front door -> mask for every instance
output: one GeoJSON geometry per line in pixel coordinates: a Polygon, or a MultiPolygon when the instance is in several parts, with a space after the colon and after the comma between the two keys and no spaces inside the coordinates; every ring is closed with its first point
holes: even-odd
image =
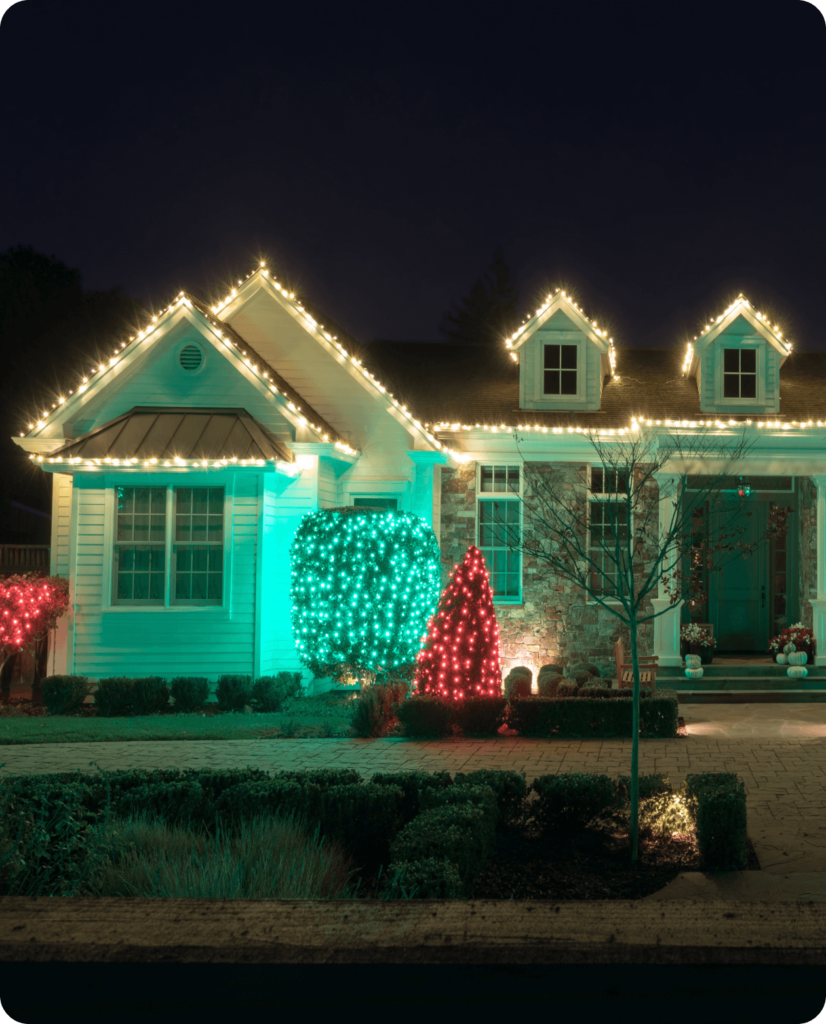
{"type": "MultiPolygon", "coordinates": [[[[724,565],[722,572],[713,574],[709,589],[711,620],[714,624],[716,651],[766,651],[770,639],[769,546],[764,540],[748,557],[721,551],[718,556],[724,565]]],[[[745,543],[754,543],[766,532],[768,501],[753,497],[744,500],[734,499],[716,514],[731,526],[719,528],[745,543]],[[730,518],[738,504],[742,510],[734,519],[730,518]]]]}

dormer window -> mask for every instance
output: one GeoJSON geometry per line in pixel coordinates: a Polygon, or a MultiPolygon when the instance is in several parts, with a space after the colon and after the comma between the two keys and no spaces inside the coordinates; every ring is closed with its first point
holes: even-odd
{"type": "Polygon", "coordinates": [[[543,380],[543,394],[551,396],[570,395],[577,395],[577,345],[559,344],[544,344],[543,380]]]}
{"type": "Polygon", "coordinates": [[[757,353],[755,349],[724,348],[723,375],[723,398],[755,398],[757,394],[757,353]]]}

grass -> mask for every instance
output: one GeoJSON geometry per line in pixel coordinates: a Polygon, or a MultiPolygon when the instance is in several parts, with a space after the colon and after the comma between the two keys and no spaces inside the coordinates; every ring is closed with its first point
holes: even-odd
{"type": "Polygon", "coordinates": [[[283,712],[246,714],[230,712],[214,715],[204,715],[198,713],[110,718],[80,718],[56,716],[32,717],[0,714],[0,745],[46,743],[176,740],[236,740],[281,737],[315,736],[328,737],[348,733],[351,716],[339,713],[331,717],[325,707],[312,699],[302,698],[293,702],[283,712]]]}
{"type": "Polygon", "coordinates": [[[346,852],[335,841],[325,847],[317,828],[311,840],[302,822],[291,816],[258,816],[225,833],[219,825],[214,836],[205,828],[172,827],[143,815],[122,820],[113,818],[103,832],[101,855],[90,857],[88,876],[73,895],[103,897],[211,898],[216,899],[340,899],[351,896],[348,880],[355,871],[346,852]]]}

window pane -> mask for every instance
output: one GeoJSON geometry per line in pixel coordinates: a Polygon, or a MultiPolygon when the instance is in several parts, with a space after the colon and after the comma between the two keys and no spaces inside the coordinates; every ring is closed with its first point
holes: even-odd
{"type": "Polygon", "coordinates": [[[163,543],[165,540],[165,516],[153,515],[150,518],[150,540],[154,543],[163,543]]]}
{"type": "Polygon", "coordinates": [[[133,578],[131,574],[118,574],[117,598],[123,600],[128,600],[132,598],[132,584],[133,578]]]}
{"type": "Polygon", "coordinates": [[[176,576],[176,591],[175,595],[178,600],[182,599],[186,600],[190,598],[190,588],[191,576],[187,574],[176,576]]]}
{"type": "Polygon", "coordinates": [[[506,467],[502,466],[494,466],[494,492],[500,492],[506,490],[506,467]]]}
{"type": "Polygon", "coordinates": [[[134,538],[136,542],[145,542],[149,540],[149,515],[135,515],[134,520],[134,538]]]}
{"type": "Polygon", "coordinates": [[[162,547],[155,547],[151,549],[150,570],[153,574],[159,574],[163,575],[165,568],[165,549],[162,547]]]}
{"type": "Polygon", "coordinates": [[[176,571],[178,574],[191,572],[191,548],[187,547],[176,547],[176,571]]]}
{"type": "Polygon", "coordinates": [[[207,574],[198,572],[192,574],[192,586],[191,599],[196,600],[204,600],[207,596],[207,574]]]}
{"type": "Polygon", "coordinates": [[[223,551],[219,548],[209,548],[209,559],[208,568],[211,573],[222,572],[223,566],[223,551]]]}
{"type": "Polygon", "coordinates": [[[191,516],[178,515],[176,518],[176,535],[175,539],[178,541],[189,541],[191,538],[191,516]]]}
{"type": "Polygon", "coordinates": [[[192,510],[192,488],[180,488],[176,490],[177,510],[178,514],[190,514],[192,510]]]}
{"type": "Polygon", "coordinates": [[[133,598],[136,600],[144,600],[149,598],[149,573],[135,573],[134,578],[134,591],[133,598]]]}
{"type": "Polygon", "coordinates": [[[131,572],[134,567],[134,548],[120,548],[118,551],[118,567],[120,572],[131,572]]]}
{"type": "Polygon", "coordinates": [[[756,350],[752,349],[746,349],[740,351],[740,369],[742,373],[756,373],[756,350]]]}
{"type": "Polygon", "coordinates": [[[592,467],[591,474],[591,489],[592,493],[602,493],[604,485],[603,482],[603,471],[601,467],[592,467]]]}
{"type": "Polygon", "coordinates": [[[739,376],[731,375],[726,374],[724,377],[724,397],[739,397],[739,376]]]}
{"type": "Polygon", "coordinates": [[[192,520],[192,540],[198,542],[206,542],[206,533],[207,515],[193,515],[192,520]]]}
{"type": "Polygon", "coordinates": [[[493,467],[489,466],[482,466],[480,469],[480,490],[483,492],[489,492],[493,490],[493,467]]]}
{"type": "Polygon", "coordinates": [[[135,548],[135,571],[148,572],[150,567],[150,549],[146,548],[135,548]]]}
{"type": "Polygon", "coordinates": [[[544,394],[560,394],[560,372],[555,370],[546,370],[544,373],[544,394]]]}
{"type": "Polygon", "coordinates": [[[212,515],[223,515],[223,488],[209,488],[209,513],[212,515]]]}
{"type": "Polygon", "coordinates": [[[166,489],[161,487],[151,488],[151,510],[152,514],[165,516],[166,506],[166,489]]]}
{"type": "MultiPolygon", "coordinates": [[[[223,539],[223,519],[215,516],[209,516],[208,521],[208,535],[207,540],[211,542],[221,542],[223,539]]],[[[396,503],[392,498],[393,504],[387,507],[395,509],[396,503]]]]}
{"type": "Polygon", "coordinates": [[[576,394],[577,387],[575,371],[562,372],[562,388],[561,393],[567,395],[576,394]]]}
{"type": "Polygon", "coordinates": [[[740,368],[739,357],[739,350],[735,349],[724,349],[724,373],[738,373],[740,368]]]}
{"type": "Polygon", "coordinates": [[[164,582],[164,577],[162,573],[153,573],[150,576],[150,599],[155,600],[162,600],[164,596],[163,592],[164,582]]]}
{"type": "Polygon", "coordinates": [[[747,397],[751,398],[756,397],[756,376],[752,375],[744,375],[740,377],[741,387],[741,397],[747,397]]]}
{"type": "Polygon", "coordinates": [[[562,345],[561,363],[562,369],[571,369],[575,370],[577,366],[577,347],[574,345],[562,345]]]}
{"type": "Polygon", "coordinates": [[[134,510],[134,488],[130,487],[116,487],[117,507],[119,512],[130,513],[134,510]]]}
{"type": "Polygon", "coordinates": [[[214,600],[222,600],[222,575],[218,573],[210,573],[208,577],[208,598],[214,600]]]}
{"type": "Polygon", "coordinates": [[[558,369],[560,366],[560,345],[545,345],[544,350],[544,369],[558,369]]]}
{"type": "Polygon", "coordinates": [[[206,572],[208,567],[208,549],[205,547],[196,547],[192,549],[192,568],[194,572],[206,572]]]}
{"type": "Polygon", "coordinates": [[[508,467],[508,488],[512,491],[518,493],[519,491],[519,477],[520,471],[519,467],[508,467]]]}
{"type": "Polygon", "coordinates": [[[148,514],[150,510],[150,492],[149,488],[135,488],[135,512],[138,514],[148,514]]]}
{"type": "Polygon", "coordinates": [[[116,539],[120,541],[133,539],[132,517],[125,515],[118,515],[117,528],[117,535],[116,539]]]}
{"type": "Polygon", "coordinates": [[[205,515],[208,511],[208,489],[204,488],[197,488],[193,490],[193,513],[200,515],[205,515]]]}

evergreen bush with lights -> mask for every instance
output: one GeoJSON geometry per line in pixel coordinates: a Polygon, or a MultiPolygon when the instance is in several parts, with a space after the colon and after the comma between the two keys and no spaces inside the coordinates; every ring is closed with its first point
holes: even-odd
{"type": "Polygon", "coordinates": [[[415,695],[433,695],[452,702],[471,697],[499,697],[502,689],[499,637],[488,573],[481,552],[474,546],[470,546],[462,563],[454,567],[429,626],[427,638],[417,658],[418,668],[415,680],[415,695]]]}
{"type": "Polygon", "coordinates": [[[371,673],[383,673],[414,661],[439,596],[440,551],[434,533],[424,520],[411,513],[354,506],[324,510],[304,516],[291,547],[292,579],[292,626],[300,657],[317,678],[332,675],[344,664],[371,673]]]}

